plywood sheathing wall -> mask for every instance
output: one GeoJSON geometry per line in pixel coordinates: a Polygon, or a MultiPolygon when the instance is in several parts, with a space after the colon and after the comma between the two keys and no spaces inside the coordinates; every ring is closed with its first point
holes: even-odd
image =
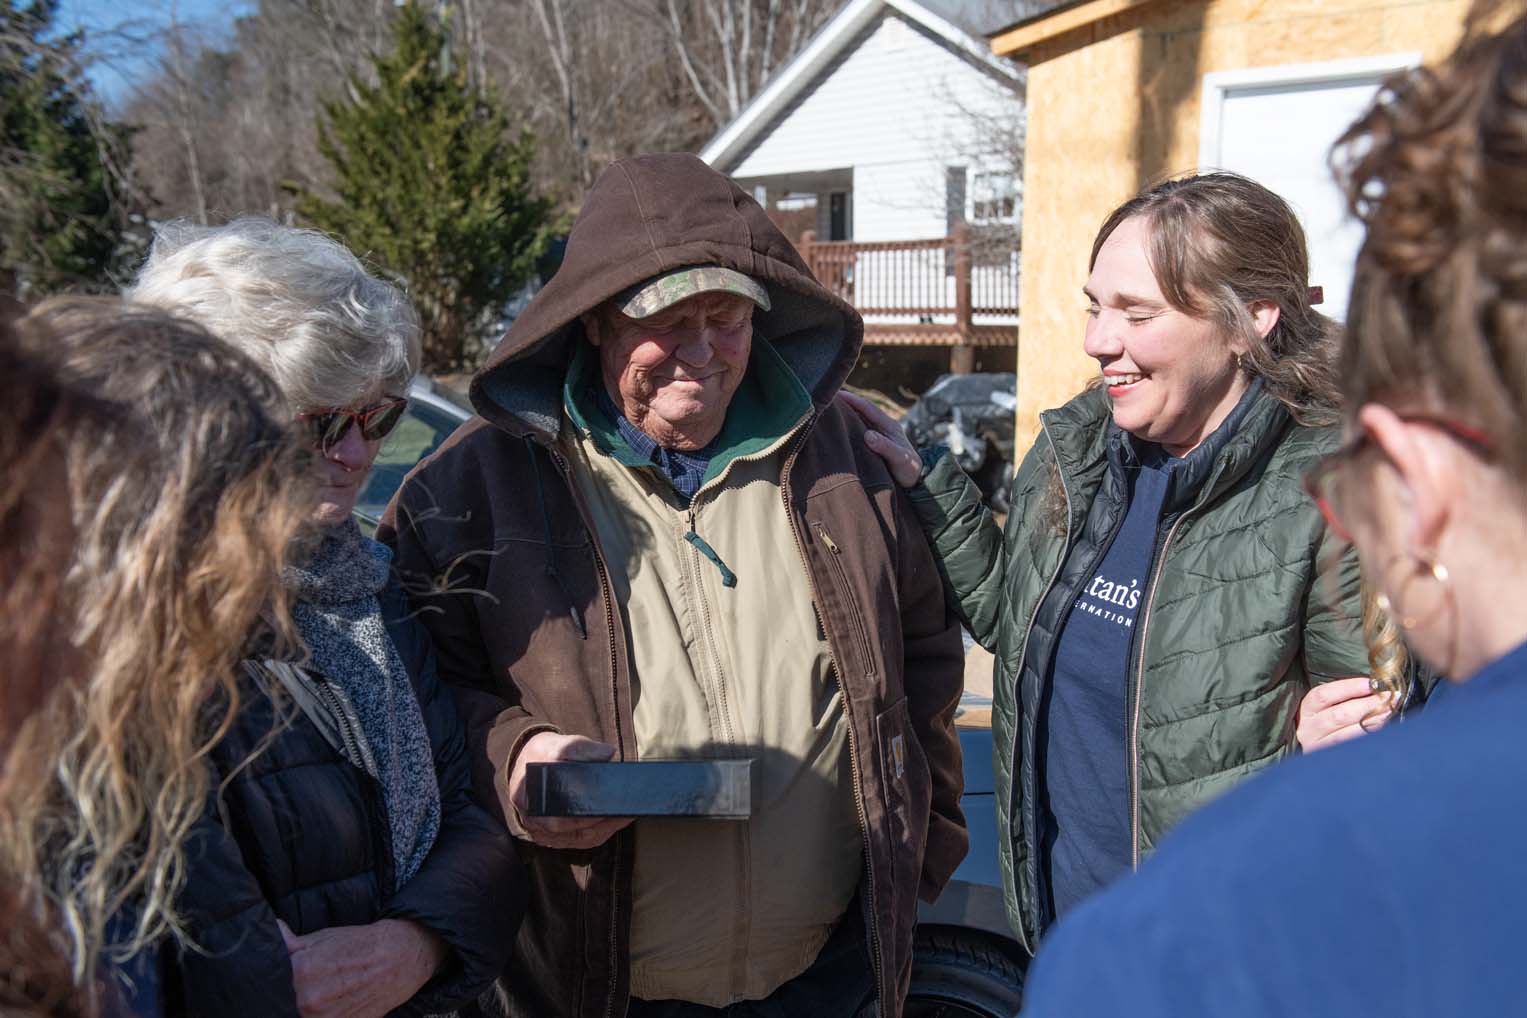
{"type": "Polygon", "coordinates": [[[1029,50],[1028,123],[1020,301],[1024,316],[1018,356],[1017,449],[1025,450],[1039,431],[1038,412],[1061,404],[1081,389],[1097,368],[1081,351],[1085,301],[1081,294],[1094,233],[1108,212],[1149,182],[1196,169],[1202,77],[1210,72],[1420,51],[1429,62],[1445,56],[1457,41],[1468,4],[1463,0],[1159,0],[1098,21],[1029,50]]]}

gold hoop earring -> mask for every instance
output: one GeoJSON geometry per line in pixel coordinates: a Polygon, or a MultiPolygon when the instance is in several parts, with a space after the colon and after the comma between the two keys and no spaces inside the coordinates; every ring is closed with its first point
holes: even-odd
{"type": "Polygon", "coordinates": [[[1456,658],[1458,634],[1456,597],[1448,568],[1442,563],[1429,555],[1403,552],[1390,559],[1383,569],[1381,591],[1375,598],[1376,604],[1406,633],[1437,621],[1444,613],[1452,616],[1452,638],[1445,643],[1450,649],[1447,661],[1440,670],[1445,674],[1450,674],[1456,658]],[[1438,602],[1431,610],[1414,615],[1396,601],[1402,598],[1414,605],[1405,594],[1415,583],[1428,581],[1436,583],[1440,591],[1438,602]],[[1406,565],[1406,574],[1395,587],[1389,583],[1398,565],[1406,565]],[[1384,591],[1396,589],[1394,598],[1384,591]]]}

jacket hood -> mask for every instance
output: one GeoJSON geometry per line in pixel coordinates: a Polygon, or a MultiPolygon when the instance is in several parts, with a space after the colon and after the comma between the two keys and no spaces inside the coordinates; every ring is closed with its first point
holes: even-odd
{"type": "Polygon", "coordinates": [[[820,408],[831,400],[855,363],[862,343],[863,323],[852,307],[817,283],[793,246],[749,194],[691,154],[660,154],[635,157],[614,163],[597,178],[570,233],[562,266],[517,318],[470,385],[471,400],[479,415],[517,435],[534,430],[553,437],[561,425],[563,380],[577,344],[584,342],[580,316],[619,292],[660,274],[693,265],[717,264],[746,274],[767,288],[772,308],[754,312],[754,342],[769,342],[820,408]]]}

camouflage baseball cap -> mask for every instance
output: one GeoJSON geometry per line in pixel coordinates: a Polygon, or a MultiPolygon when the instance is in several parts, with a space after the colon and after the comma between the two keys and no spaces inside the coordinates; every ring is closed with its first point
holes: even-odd
{"type": "Polygon", "coordinates": [[[621,313],[635,319],[645,318],[697,294],[712,292],[732,293],[750,299],[763,310],[770,310],[770,300],[766,289],[754,279],[740,272],[719,266],[709,265],[689,267],[660,275],[616,295],[614,301],[621,313]]]}

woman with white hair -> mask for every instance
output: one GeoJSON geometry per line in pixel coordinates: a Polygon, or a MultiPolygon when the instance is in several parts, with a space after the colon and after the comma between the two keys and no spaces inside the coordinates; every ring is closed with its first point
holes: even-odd
{"type": "Polygon", "coordinates": [[[407,406],[404,391],[420,359],[417,318],[404,294],[368,273],[353,253],[321,234],[243,218],[220,228],[176,224],[162,230],[128,297],[192,319],[247,354],[271,374],[310,449],[318,488],[313,534],[296,548],[285,573],[295,627],[306,647],[285,655],[273,644],[252,649],[243,667],[252,689],[214,756],[220,794],[208,816],[220,820],[188,877],[181,903],[198,949],[182,949],[165,962],[167,999],[180,994],[185,1012],[220,1016],[429,1014],[459,1009],[498,977],[519,921],[522,878],[504,827],[470,800],[470,764],[454,703],[436,680],[433,649],[392,575],[389,551],[361,535],[350,513],[381,442],[407,406]]]}

